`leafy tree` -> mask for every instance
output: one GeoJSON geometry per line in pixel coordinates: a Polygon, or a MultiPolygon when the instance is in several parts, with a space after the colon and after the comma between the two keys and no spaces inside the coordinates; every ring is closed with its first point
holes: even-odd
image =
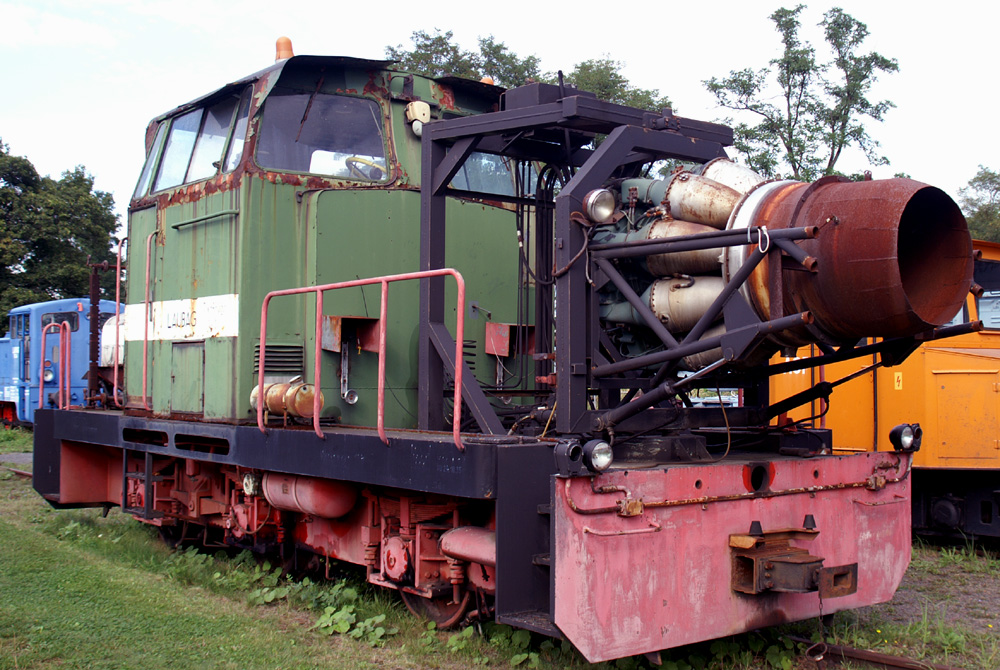
{"type": "Polygon", "coordinates": [[[421,30],[412,32],[413,50],[407,50],[401,45],[386,47],[385,52],[388,59],[398,61],[403,69],[433,77],[452,76],[471,78],[478,78],[479,63],[477,54],[465,51],[452,42],[453,34],[451,30],[443,33],[436,28],[433,35],[421,30]]]}
{"type": "Polygon", "coordinates": [[[968,186],[959,191],[959,202],[968,222],[969,228],[974,238],[994,242],[1000,242],[1000,173],[981,166],[978,172],[969,182],[968,186]]]}
{"type": "MultiPolygon", "coordinates": [[[[40,176],[27,158],[10,155],[8,146],[0,142],[0,315],[16,306],[58,298],[84,296],[89,290],[87,258],[93,262],[112,261],[111,236],[117,225],[117,217],[113,212],[113,199],[109,193],[93,190],[93,178],[80,166],[65,172],[59,180],[40,176]]],[[[102,280],[105,295],[113,294],[114,273],[104,273],[102,280]]]]}
{"type": "Polygon", "coordinates": [[[593,92],[601,99],[650,111],[658,112],[671,105],[669,98],[660,95],[659,91],[639,88],[632,85],[622,73],[623,63],[609,58],[591,59],[577,64],[566,80],[582,90],[593,92]]]}
{"type": "Polygon", "coordinates": [[[478,70],[482,75],[491,77],[497,85],[509,88],[523,85],[531,81],[541,81],[545,78],[540,69],[540,61],[537,56],[532,55],[522,59],[508,49],[504,43],[498,41],[491,35],[485,38],[479,38],[479,65],[478,70]]]}
{"type": "Polygon", "coordinates": [[[479,53],[463,50],[454,43],[452,31],[442,32],[436,28],[433,34],[421,30],[412,32],[413,49],[407,50],[401,45],[385,47],[387,58],[398,61],[404,69],[433,77],[454,76],[475,79],[490,76],[498,86],[510,87],[522,85],[530,80],[538,80],[542,78],[539,59],[533,55],[522,59],[515,54],[502,42],[498,42],[492,35],[478,40],[479,53]]]}
{"type": "MultiPolygon", "coordinates": [[[[532,81],[555,82],[555,74],[541,72],[541,61],[534,55],[523,58],[514,53],[502,42],[497,41],[492,35],[478,40],[478,53],[463,50],[453,42],[453,32],[436,30],[432,34],[425,31],[414,31],[411,37],[413,48],[408,50],[402,45],[386,47],[387,57],[400,63],[403,69],[435,77],[449,75],[477,79],[488,75],[497,85],[509,88],[523,85],[532,81]]],[[[634,87],[621,72],[623,63],[608,58],[588,60],[578,64],[564,80],[582,90],[591,91],[603,99],[656,112],[670,105],[670,101],[655,90],[634,87]]]]}
{"type": "Polygon", "coordinates": [[[800,15],[805,6],[798,5],[792,9],[781,8],[770,15],[780,36],[783,47],[781,56],[772,60],[769,68],[734,70],[725,79],[713,78],[703,82],[722,107],[755,115],[756,123],[741,122],[735,125],[736,147],[744,156],[749,167],[768,177],[787,171],[795,179],[812,180],[824,174],[833,174],[845,148],[855,146],[864,151],[872,165],[886,165],[889,161],[878,152],[879,143],[870,136],[863,122],[865,118],[881,121],[885,112],[895,106],[890,100],[870,101],[868,95],[879,74],[899,71],[897,62],[876,52],[859,53],[869,33],[867,26],[837,7],[827,11],[819,25],[823,28],[825,41],[834,55],[828,63],[819,63],[813,45],[799,38],[800,15]],[[774,95],[775,85],[780,95],[774,95]]]}

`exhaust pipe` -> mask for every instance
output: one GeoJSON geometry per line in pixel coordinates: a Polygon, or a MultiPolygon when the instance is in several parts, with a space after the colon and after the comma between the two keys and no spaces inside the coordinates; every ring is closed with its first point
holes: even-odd
{"type": "MultiPolygon", "coordinates": [[[[800,242],[798,246],[817,261],[815,272],[782,269],[775,262],[781,258],[772,254],[760,264],[740,291],[761,318],[810,311],[815,323],[774,336],[778,345],[796,347],[815,342],[851,344],[864,337],[907,337],[948,323],[963,305],[971,285],[973,264],[971,239],[965,219],[955,202],[941,190],[909,179],[851,182],[834,178],[824,178],[812,184],[787,181],[767,183],[751,192],[733,213],[727,228],[734,229],[765,225],[768,230],[805,226],[818,226],[818,237],[800,242]],[[780,285],[781,294],[771,294],[780,285]]],[[[734,275],[753,248],[749,246],[730,247],[723,259],[723,275],[727,280],[734,275]]]]}

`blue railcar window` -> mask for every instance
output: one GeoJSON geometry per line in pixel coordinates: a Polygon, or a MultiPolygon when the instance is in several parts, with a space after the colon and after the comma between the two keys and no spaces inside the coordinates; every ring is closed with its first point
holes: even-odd
{"type": "Polygon", "coordinates": [[[43,314],[41,318],[41,326],[44,327],[52,323],[68,322],[71,331],[77,331],[79,328],[79,316],[77,312],[58,312],[43,314]]]}
{"type": "Polygon", "coordinates": [[[368,181],[382,181],[387,178],[381,109],[377,103],[367,99],[316,92],[305,92],[276,86],[269,95],[264,105],[256,154],[257,163],[264,169],[310,173],[368,181]]]}

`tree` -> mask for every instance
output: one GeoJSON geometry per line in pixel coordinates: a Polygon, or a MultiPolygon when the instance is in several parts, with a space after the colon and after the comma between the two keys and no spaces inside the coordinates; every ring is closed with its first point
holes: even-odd
{"type": "Polygon", "coordinates": [[[1000,242],[1000,173],[979,165],[979,171],[969,182],[967,187],[960,190],[959,195],[959,201],[968,223],[971,234],[974,238],[993,242],[1000,242]]]}
{"type": "MultiPolygon", "coordinates": [[[[109,193],[93,190],[94,179],[80,166],[65,172],[59,180],[40,176],[27,158],[10,155],[8,147],[0,141],[0,315],[16,306],[58,298],[88,295],[89,285],[87,261],[89,255],[92,262],[113,261],[111,249],[112,234],[118,225],[117,217],[113,212],[113,198],[109,193]]],[[[104,295],[113,295],[114,273],[103,273],[104,295]]]]}
{"type": "MultiPolygon", "coordinates": [[[[479,52],[465,51],[453,43],[453,32],[435,29],[433,35],[423,31],[414,31],[411,37],[413,48],[408,50],[401,45],[386,47],[387,57],[400,63],[403,69],[433,77],[450,75],[476,79],[486,76],[491,77],[497,85],[509,88],[523,85],[532,81],[555,83],[557,75],[542,72],[540,60],[534,55],[522,58],[513,52],[502,42],[497,41],[492,35],[478,40],[479,52]]],[[[622,73],[623,63],[606,57],[601,59],[591,59],[578,64],[564,80],[582,90],[593,92],[602,99],[657,112],[670,105],[670,101],[656,90],[634,87],[622,73]]]]}
{"type": "Polygon", "coordinates": [[[566,80],[582,90],[593,92],[601,99],[650,111],[658,112],[671,105],[669,98],[660,95],[659,91],[639,88],[632,85],[621,71],[624,66],[622,62],[605,57],[601,59],[593,59],[577,64],[566,80]]]}
{"type": "Polygon", "coordinates": [[[805,6],[799,5],[792,9],[781,8],[770,15],[780,36],[783,47],[781,56],[770,61],[771,68],[734,70],[724,79],[713,78],[703,82],[722,107],[756,116],[754,123],[741,122],[735,125],[735,146],[743,155],[749,167],[770,178],[787,171],[793,178],[811,181],[824,174],[836,174],[836,165],[846,147],[855,146],[863,150],[872,165],[886,165],[889,161],[878,152],[879,144],[869,134],[863,122],[864,117],[878,121],[895,105],[887,100],[873,102],[867,97],[879,74],[899,71],[897,62],[876,52],[858,53],[869,33],[867,26],[837,7],[827,11],[819,24],[823,29],[825,41],[833,55],[828,63],[820,63],[811,44],[799,39],[800,15],[805,6]],[[777,87],[779,104],[771,103],[777,87]]]}
{"type": "Polygon", "coordinates": [[[522,59],[508,49],[504,43],[497,42],[491,34],[486,38],[479,38],[479,71],[482,75],[491,77],[497,85],[509,88],[523,85],[531,81],[541,81],[545,78],[540,69],[540,61],[537,56],[532,55],[522,59]]]}
{"type": "Polygon", "coordinates": [[[414,47],[408,51],[401,45],[386,47],[385,51],[388,58],[399,62],[403,69],[433,77],[452,76],[477,79],[487,76],[491,77],[497,85],[505,87],[519,86],[531,80],[539,80],[542,76],[539,68],[540,62],[535,55],[522,59],[508,49],[504,42],[498,42],[492,35],[478,40],[479,52],[466,51],[454,44],[452,31],[442,32],[436,28],[433,34],[422,31],[414,31],[410,37],[414,47]]]}
{"type": "Polygon", "coordinates": [[[385,50],[387,58],[398,61],[403,69],[433,77],[454,76],[470,78],[479,78],[477,74],[479,67],[478,57],[471,52],[464,51],[452,42],[453,35],[452,31],[442,33],[436,28],[433,35],[421,30],[412,32],[413,49],[405,50],[401,44],[395,47],[387,46],[385,50]]]}

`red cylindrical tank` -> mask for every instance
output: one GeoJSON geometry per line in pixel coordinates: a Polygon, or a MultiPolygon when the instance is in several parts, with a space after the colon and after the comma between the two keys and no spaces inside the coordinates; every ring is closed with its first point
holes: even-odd
{"type": "Polygon", "coordinates": [[[324,518],[334,519],[344,516],[354,507],[357,499],[357,491],[355,487],[345,482],[304,476],[295,476],[276,473],[266,473],[263,478],[262,487],[265,498],[274,507],[281,510],[301,512],[324,518]]]}
{"type": "Polygon", "coordinates": [[[480,564],[492,567],[496,565],[496,534],[494,530],[473,526],[464,526],[447,531],[440,537],[440,550],[446,556],[456,559],[480,564]]]}

